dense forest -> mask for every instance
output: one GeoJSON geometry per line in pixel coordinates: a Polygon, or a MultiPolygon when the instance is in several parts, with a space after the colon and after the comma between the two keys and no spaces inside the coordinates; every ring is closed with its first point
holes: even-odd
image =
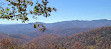
{"type": "Polygon", "coordinates": [[[87,31],[71,35],[66,37],[62,37],[55,34],[46,34],[42,36],[33,38],[34,39],[30,39],[30,37],[22,35],[10,35],[2,33],[0,35],[0,49],[111,49],[111,27],[101,27],[87,31]]]}

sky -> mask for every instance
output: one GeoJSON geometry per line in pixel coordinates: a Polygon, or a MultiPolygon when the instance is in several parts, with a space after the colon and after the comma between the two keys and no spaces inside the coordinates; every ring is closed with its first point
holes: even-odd
{"type": "MultiPolygon", "coordinates": [[[[29,17],[30,19],[30,21],[25,23],[28,23],[37,22],[52,23],[64,21],[79,20],[91,20],[106,19],[111,20],[111,0],[48,0],[49,2],[48,6],[49,4],[50,7],[54,7],[58,10],[56,12],[52,12],[50,17],[46,17],[48,18],[41,16],[37,16],[38,18],[39,19],[35,20],[30,17],[29,17]]],[[[2,20],[1,18],[0,23],[1,24],[14,24],[21,23],[21,21],[12,21],[2,20]]],[[[0,0],[0,4],[1,3],[4,1],[0,0]]],[[[27,16],[32,16],[33,15],[29,15],[27,16]]],[[[31,9],[30,6],[29,9],[31,9]]]]}

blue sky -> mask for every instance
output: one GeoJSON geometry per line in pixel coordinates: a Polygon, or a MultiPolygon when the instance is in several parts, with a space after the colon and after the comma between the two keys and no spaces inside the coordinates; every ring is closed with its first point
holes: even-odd
{"type": "MultiPolygon", "coordinates": [[[[49,0],[49,6],[54,7],[57,9],[57,12],[52,12],[50,17],[46,18],[42,16],[37,16],[38,18],[38,20],[32,20],[34,19],[30,18],[30,21],[26,23],[35,22],[40,22],[51,23],[64,21],[77,20],[94,20],[103,19],[107,19],[111,20],[111,0],[49,0]]],[[[14,21],[0,20],[0,24],[11,24],[14,23],[12,24],[17,23],[21,23],[21,21],[14,21]]],[[[27,16],[32,16],[30,15],[29,15],[27,16]]]]}

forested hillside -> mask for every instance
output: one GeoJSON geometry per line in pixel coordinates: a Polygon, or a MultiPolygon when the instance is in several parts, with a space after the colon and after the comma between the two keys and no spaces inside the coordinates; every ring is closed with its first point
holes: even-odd
{"type": "Polygon", "coordinates": [[[111,27],[102,27],[100,28],[94,29],[89,31],[83,32],[85,33],[81,33],[74,35],[72,35],[68,37],[63,37],[57,38],[59,37],[54,38],[51,36],[47,36],[51,38],[51,41],[50,39],[46,37],[47,38],[43,37],[45,38],[40,38],[41,39],[43,40],[38,40],[39,38],[36,38],[29,43],[36,43],[38,46],[38,48],[45,49],[45,48],[52,49],[60,48],[63,49],[111,49],[111,27]],[[41,44],[42,42],[42,47],[39,46],[41,46],[40,42],[41,44]]]}
{"type": "MultiPolygon", "coordinates": [[[[111,49],[111,27],[99,27],[101,28],[94,29],[87,31],[76,34],[71,35],[67,37],[62,37],[55,34],[46,34],[39,37],[35,37],[34,39],[27,41],[22,40],[25,39],[29,39],[28,37],[26,38],[22,38],[18,37],[20,38],[17,37],[16,39],[16,37],[14,38],[13,35],[10,35],[10,38],[7,39],[10,39],[5,42],[3,41],[5,40],[1,39],[1,49],[6,49],[8,46],[8,48],[23,49],[21,48],[26,49],[111,49]],[[12,39],[14,40],[9,40],[11,39],[12,39]]],[[[25,37],[26,36],[22,36],[21,34],[21,37],[25,37]]]]}

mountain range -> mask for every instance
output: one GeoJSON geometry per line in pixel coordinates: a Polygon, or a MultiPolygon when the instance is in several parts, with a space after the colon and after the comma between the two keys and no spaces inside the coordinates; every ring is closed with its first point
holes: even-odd
{"type": "Polygon", "coordinates": [[[60,34],[58,35],[66,34],[66,36],[72,34],[79,33],[77,32],[82,32],[92,29],[99,27],[110,26],[111,26],[111,20],[103,19],[99,20],[94,20],[90,21],[84,20],[77,20],[67,21],[52,23],[46,23],[38,22],[42,24],[47,28],[45,32],[44,33],[40,33],[42,32],[37,29],[33,28],[34,23],[24,24],[13,24],[7,25],[9,24],[6,25],[0,24],[0,32],[2,32],[8,34],[21,34],[32,35],[35,37],[35,36],[39,36],[43,34],[60,34]],[[69,34],[67,33],[70,32],[69,34]],[[34,35],[32,34],[36,34],[34,35]]]}
{"type": "Polygon", "coordinates": [[[43,23],[39,22],[40,24],[44,24],[44,25],[47,29],[46,28],[45,32],[40,31],[36,28],[37,29],[33,28],[34,23],[24,24],[12,24],[8,25],[8,24],[6,25],[0,24],[0,49],[6,49],[7,47],[12,49],[13,48],[18,49],[22,48],[20,49],[111,49],[111,43],[110,45],[111,41],[111,20],[103,19],[99,20],[95,20],[89,21],[78,20],[68,21],[53,23],[43,23]]]}

